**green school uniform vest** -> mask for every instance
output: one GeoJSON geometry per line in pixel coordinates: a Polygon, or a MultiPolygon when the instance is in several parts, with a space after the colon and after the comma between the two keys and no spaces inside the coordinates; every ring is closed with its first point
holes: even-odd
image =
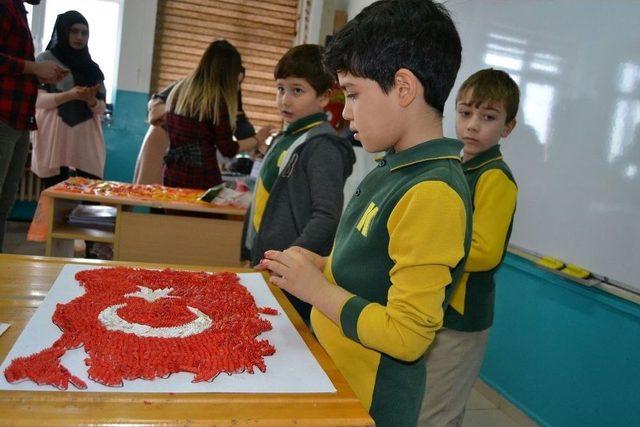
{"type": "MultiPolygon", "coordinates": [[[[512,229],[513,219],[512,215],[509,225],[500,261],[493,269],[487,271],[470,273],[466,285],[466,291],[464,309],[464,314],[461,314],[452,307],[448,307],[444,319],[444,327],[455,330],[470,332],[485,330],[492,325],[494,316],[495,292],[495,284],[494,275],[502,263],[505,255],[512,229]]],[[[512,173],[507,164],[503,161],[499,146],[498,144],[462,165],[471,193],[472,202],[475,198],[476,186],[481,176],[488,171],[497,169],[501,171],[515,184],[512,173]]]]}
{"type": "Polygon", "coordinates": [[[271,190],[280,172],[280,167],[285,161],[289,148],[302,136],[309,130],[318,125],[326,121],[326,113],[317,113],[300,119],[290,124],[284,132],[274,138],[273,145],[267,154],[259,173],[259,177],[255,187],[255,197],[250,211],[251,219],[249,226],[253,228],[250,234],[255,239],[268,201],[271,190]]]}
{"type": "MultiPolygon", "coordinates": [[[[430,275],[406,282],[415,291],[440,284],[446,286],[443,293],[435,292],[426,297],[435,323],[442,303],[462,274],[465,255],[468,251],[471,235],[471,204],[469,192],[461,167],[459,155],[462,144],[456,140],[443,138],[427,142],[398,153],[388,153],[360,184],[345,210],[338,227],[332,253],[325,268],[325,278],[356,295],[347,301],[341,311],[340,325],[336,325],[314,307],[311,317],[314,332],[374,419],[378,426],[402,426],[416,424],[424,392],[425,376],[425,364],[422,356],[411,362],[404,361],[377,350],[373,350],[362,344],[358,328],[366,328],[370,337],[378,333],[372,324],[381,318],[371,313],[388,304],[391,275],[403,274],[397,270],[398,263],[418,265],[423,261],[412,262],[412,258],[433,260],[434,265],[441,259],[448,260],[433,268],[447,267],[447,271],[436,279],[430,275]],[[437,241],[394,242],[393,245],[411,245],[402,250],[404,260],[392,259],[390,252],[390,227],[413,229],[422,225],[440,235],[437,241]],[[403,197],[417,188],[424,188],[423,196],[431,200],[430,209],[416,211],[406,207],[403,197]],[[429,191],[433,188],[441,193],[450,207],[453,200],[462,209],[444,217],[451,224],[436,224],[436,218],[444,218],[436,195],[429,191]],[[448,237],[450,225],[456,227],[457,240],[448,237]],[[460,255],[455,259],[441,254],[454,252],[460,255]],[[448,284],[438,282],[444,276],[451,278],[448,284]],[[400,214],[401,220],[397,222],[398,212],[411,212],[410,216],[400,214]]],[[[416,306],[416,301],[409,298],[401,305],[408,316],[419,315],[424,306],[416,306]]]]}

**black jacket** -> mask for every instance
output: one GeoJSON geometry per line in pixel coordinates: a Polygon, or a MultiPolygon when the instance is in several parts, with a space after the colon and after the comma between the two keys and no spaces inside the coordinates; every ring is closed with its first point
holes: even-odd
{"type": "Polygon", "coordinates": [[[328,121],[310,130],[306,141],[295,150],[271,189],[254,246],[250,252],[244,245],[247,228],[251,219],[247,213],[244,228],[242,258],[250,260],[252,265],[256,265],[262,259],[264,251],[271,249],[283,250],[291,246],[300,246],[324,256],[330,253],[343,205],[343,190],[345,181],[351,173],[355,157],[351,144],[346,139],[339,137],[328,121]]]}

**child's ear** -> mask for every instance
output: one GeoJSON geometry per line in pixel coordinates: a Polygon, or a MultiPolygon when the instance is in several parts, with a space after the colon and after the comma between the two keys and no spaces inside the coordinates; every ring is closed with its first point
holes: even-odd
{"type": "Polygon", "coordinates": [[[331,89],[329,89],[322,94],[318,96],[319,103],[320,105],[323,109],[329,104],[331,92],[331,89]]]}
{"type": "Polygon", "coordinates": [[[516,119],[515,118],[508,122],[505,126],[501,134],[501,138],[505,138],[509,136],[509,135],[515,127],[517,123],[516,119]]]}
{"type": "Polygon", "coordinates": [[[411,104],[418,94],[420,82],[413,72],[405,68],[401,68],[396,73],[394,79],[394,87],[398,94],[400,106],[404,108],[411,104]]]}

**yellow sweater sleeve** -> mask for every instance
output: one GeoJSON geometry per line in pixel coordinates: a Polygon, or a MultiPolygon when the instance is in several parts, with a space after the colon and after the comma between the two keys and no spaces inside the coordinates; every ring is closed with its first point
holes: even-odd
{"type": "Polygon", "coordinates": [[[474,197],[473,230],[471,248],[465,264],[465,272],[478,272],[490,270],[497,266],[502,257],[507,234],[516,205],[517,193],[517,188],[514,182],[510,180],[504,172],[498,169],[493,169],[484,173],[477,182],[474,197]]]}
{"type": "Polygon", "coordinates": [[[389,237],[389,254],[394,263],[390,273],[391,284],[386,307],[376,303],[368,303],[360,314],[357,324],[357,335],[362,344],[401,360],[412,361],[420,357],[432,342],[436,331],[442,326],[443,316],[442,305],[446,287],[451,281],[450,269],[456,266],[464,255],[464,243],[466,228],[466,214],[463,202],[458,194],[446,183],[438,181],[420,182],[406,192],[394,208],[387,222],[389,237]]]}

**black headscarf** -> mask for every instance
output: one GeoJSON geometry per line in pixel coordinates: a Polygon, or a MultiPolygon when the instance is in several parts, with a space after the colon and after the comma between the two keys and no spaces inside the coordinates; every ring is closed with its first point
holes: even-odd
{"type": "MultiPolygon", "coordinates": [[[[82,24],[88,27],[88,23],[84,16],[77,11],[71,10],[57,16],[51,39],[46,48],[50,52],[71,71],[75,85],[88,87],[101,83],[104,79],[104,75],[97,64],[91,58],[87,46],[79,50],[70,46],[69,39],[71,27],[75,24],[82,24]]],[[[84,101],[77,100],[58,105],[58,114],[65,123],[72,126],[93,118],[93,113],[84,101]]],[[[104,93],[98,93],[98,99],[104,99],[104,93]]]]}

